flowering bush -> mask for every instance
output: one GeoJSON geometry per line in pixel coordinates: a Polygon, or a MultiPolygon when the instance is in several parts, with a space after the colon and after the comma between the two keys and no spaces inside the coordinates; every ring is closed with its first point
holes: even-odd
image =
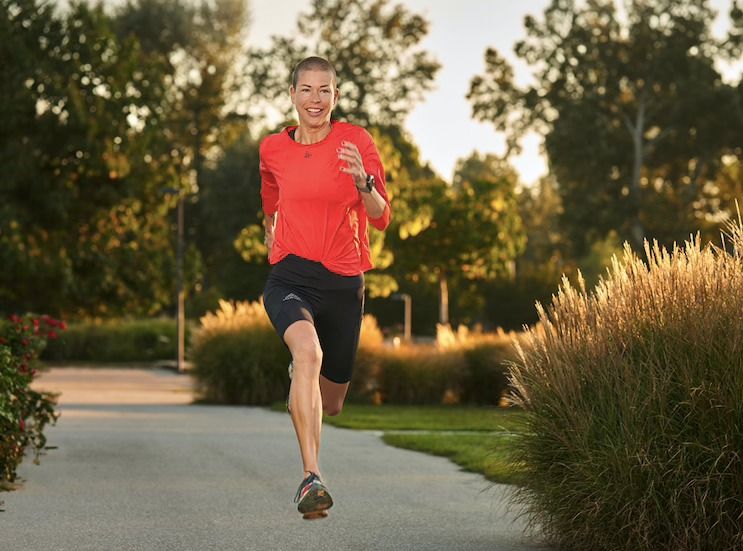
{"type": "Polygon", "coordinates": [[[30,385],[37,373],[35,367],[39,355],[49,339],[55,339],[66,327],[64,322],[45,315],[40,317],[29,315],[21,316],[11,315],[8,323],[0,326],[0,433],[2,437],[0,444],[0,489],[12,489],[16,476],[16,470],[23,457],[25,448],[30,444],[34,450],[34,462],[38,463],[39,456],[47,441],[42,431],[48,422],[54,423],[59,415],[54,410],[54,396],[49,393],[41,393],[31,389],[30,385]]]}

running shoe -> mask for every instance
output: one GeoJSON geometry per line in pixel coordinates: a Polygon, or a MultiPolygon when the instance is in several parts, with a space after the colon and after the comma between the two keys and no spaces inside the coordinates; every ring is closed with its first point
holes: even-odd
{"type": "MultiPolygon", "coordinates": [[[[293,363],[291,361],[288,367],[288,374],[290,381],[290,388],[291,386],[291,381],[293,377],[294,368],[293,363]]],[[[287,412],[291,413],[290,404],[290,390],[289,392],[286,401],[286,408],[287,412]]]]}
{"type": "Polygon", "coordinates": [[[324,518],[327,514],[327,510],[332,507],[333,501],[326,487],[316,473],[310,473],[301,483],[298,488],[294,501],[298,505],[297,509],[301,513],[305,519],[324,518]]]}

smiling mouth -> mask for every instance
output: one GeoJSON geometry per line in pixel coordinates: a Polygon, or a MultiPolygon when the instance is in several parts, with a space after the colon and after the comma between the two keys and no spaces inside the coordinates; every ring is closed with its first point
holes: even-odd
{"type": "Polygon", "coordinates": [[[306,110],[310,115],[314,115],[314,116],[322,114],[323,110],[323,109],[310,108],[306,110]]]}

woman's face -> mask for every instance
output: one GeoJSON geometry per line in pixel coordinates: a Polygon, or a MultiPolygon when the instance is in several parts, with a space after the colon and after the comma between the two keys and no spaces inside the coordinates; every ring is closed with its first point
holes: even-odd
{"type": "Polygon", "coordinates": [[[292,87],[290,90],[292,102],[296,109],[301,126],[307,128],[319,128],[329,123],[332,111],[337,102],[338,92],[331,72],[320,70],[304,70],[299,73],[296,88],[292,87]]]}

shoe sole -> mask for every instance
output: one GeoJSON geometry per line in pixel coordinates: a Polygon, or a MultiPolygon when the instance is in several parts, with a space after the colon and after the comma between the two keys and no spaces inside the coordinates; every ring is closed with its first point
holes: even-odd
{"type": "Polygon", "coordinates": [[[316,520],[323,519],[328,517],[328,511],[326,510],[320,510],[322,511],[318,511],[310,513],[304,514],[303,517],[304,520],[316,520]]]}

